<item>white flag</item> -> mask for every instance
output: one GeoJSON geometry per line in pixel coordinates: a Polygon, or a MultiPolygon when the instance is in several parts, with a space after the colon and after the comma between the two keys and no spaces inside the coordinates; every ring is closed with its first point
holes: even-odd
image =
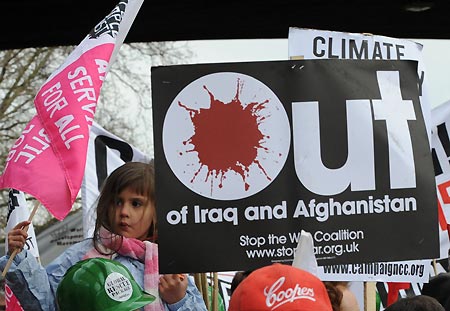
{"type": "Polygon", "coordinates": [[[135,162],[143,162],[148,163],[151,159],[136,148],[115,135],[107,131],[94,121],[90,131],[87,158],[84,177],[81,190],[82,197],[83,219],[83,233],[85,238],[93,236],[94,227],[96,218],[95,207],[96,200],[99,195],[99,191],[103,182],[110,173],[115,169],[126,162],[134,161],[135,162]]]}
{"type": "MultiPolygon", "coordinates": [[[[21,221],[28,220],[30,213],[25,197],[24,193],[15,189],[10,188],[9,193],[8,211],[7,222],[5,232],[8,232],[21,221]]],[[[34,230],[33,224],[31,223],[28,229],[28,237],[24,248],[28,250],[37,258],[39,257],[39,253],[38,248],[36,237],[34,230]]],[[[5,251],[8,252],[8,240],[6,237],[5,242],[5,251]]]]}

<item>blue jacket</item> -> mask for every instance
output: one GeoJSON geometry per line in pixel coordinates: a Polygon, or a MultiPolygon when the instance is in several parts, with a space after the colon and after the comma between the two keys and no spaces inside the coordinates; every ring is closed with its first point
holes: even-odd
{"type": "MultiPolygon", "coordinates": [[[[6,275],[6,282],[20,302],[25,311],[57,311],[55,300],[57,287],[67,269],[82,259],[89,249],[93,248],[93,239],[86,239],[73,245],[67,249],[45,268],[41,266],[33,255],[29,252],[24,250],[16,255],[6,275]]],[[[166,311],[207,311],[206,307],[201,294],[193,281],[192,277],[189,277],[187,291],[185,297],[178,302],[173,304],[163,303],[166,311]]],[[[124,265],[128,268],[138,284],[143,288],[144,278],[144,264],[135,259],[116,254],[114,259],[124,265]]],[[[3,270],[9,258],[9,254],[0,258],[0,268],[3,270]]]]}

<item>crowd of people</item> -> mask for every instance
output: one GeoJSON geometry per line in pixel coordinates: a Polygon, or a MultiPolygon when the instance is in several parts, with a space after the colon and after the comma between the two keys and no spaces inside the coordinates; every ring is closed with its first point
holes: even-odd
{"type": "MultiPolygon", "coordinates": [[[[105,181],[97,202],[94,236],[69,247],[45,268],[24,247],[27,236],[26,228],[31,222],[24,221],[17,224],[8,234],[8,254],[0,258],[0,266],[2,270],[11,262],[5,277],[7,284],[20,302],[25,311],[73,311],[77,310],[92,311],[106,310],[113,311],[151,310],[182,311],[207,311],[205,302],[191,275],[185,274],[170,274],[160,275],[158,269],[158,237],[155,198],[154,175],[154,161],[148,163],[128,162],[113,171],[105,181]],[[11,256],[18,249],[17,255],[11,256]]],[[[323,281],[309,272],[289,265],[276,263],[250,271],[240,271],[235,274],[231,286],[231,295],[228,311],[362,311],[347,282],[335,282],[323,281]]],[[[437,292],[430,287],[442,280],[437,278],[435,283],[430,282],[429,295],[423,295],[401,299],[387,307],[385,311],[448,311],[450,307],[446,293],[433,297],[432,293],[437,292]]]]}

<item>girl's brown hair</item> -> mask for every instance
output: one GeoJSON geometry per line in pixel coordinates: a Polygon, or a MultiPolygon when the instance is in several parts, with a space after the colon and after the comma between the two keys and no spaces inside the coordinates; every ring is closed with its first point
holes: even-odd
{"type": "MultiPolygon", "coordinates": [[[[129,188],[137,194],[145,196],[154,203],[155,201],[155,188],[154,181],[155,177],[154,170],[154,160],[149,163],[135,162],[127,162],[113,171],[107,178],[104,183],[97,202],[97,213],[94,232],[94,245],[98,252],[105,254],[103,250],[99,247],[100,241],[99,231],[102,226],[110,232],[115,233],[115,230],[111,215],[114,211],[116,205],[115,203],[119,194],[126,188],[129,188]]],[[[155,242],[157,238],[156,215],[155,211],[152,223],[148,233],[148,240],[155,242]]]]}
{"type": "Polygon", "coordinates": [[[339,282],[327,281],[323,281],[324,284],[327,290],[328,294],[332,307],[333,311],[340,311],[341,307],[340,307],[343,296],[343,295],[342,291],[338,288],[338,284],[345,284],[349,282],[339,282]]]}

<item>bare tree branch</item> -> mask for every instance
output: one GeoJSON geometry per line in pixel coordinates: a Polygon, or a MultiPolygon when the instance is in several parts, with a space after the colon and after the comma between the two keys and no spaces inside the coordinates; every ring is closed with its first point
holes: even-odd
{"type": "MultiPolygon", "coordinates": [[[[102,88],[96,112],[95,120],[109,131],[129,142],[150,156],[153,152],[151,112],[150,67],[165,64],[175,64],[184,62],[192,56],[191,52],[181,45],[174,42],[159,42],[157,43],[136,43],[123,45],[116,60],[107,76],[102,88]]],[[[25,127],[36,113],[34,105],[34,98],[42,85],[55,70],[64,63],[67,56],[75,47],[48,47],[0,51],[0,169],[2,173],[10,149],[25,127]]],[[[8,193],[5,188],[0,194],[0,238],[4,237],[3,229],[6,224],[8,193]]],[[[51,218],[48,212],[46,217],[51,218]]]]}

